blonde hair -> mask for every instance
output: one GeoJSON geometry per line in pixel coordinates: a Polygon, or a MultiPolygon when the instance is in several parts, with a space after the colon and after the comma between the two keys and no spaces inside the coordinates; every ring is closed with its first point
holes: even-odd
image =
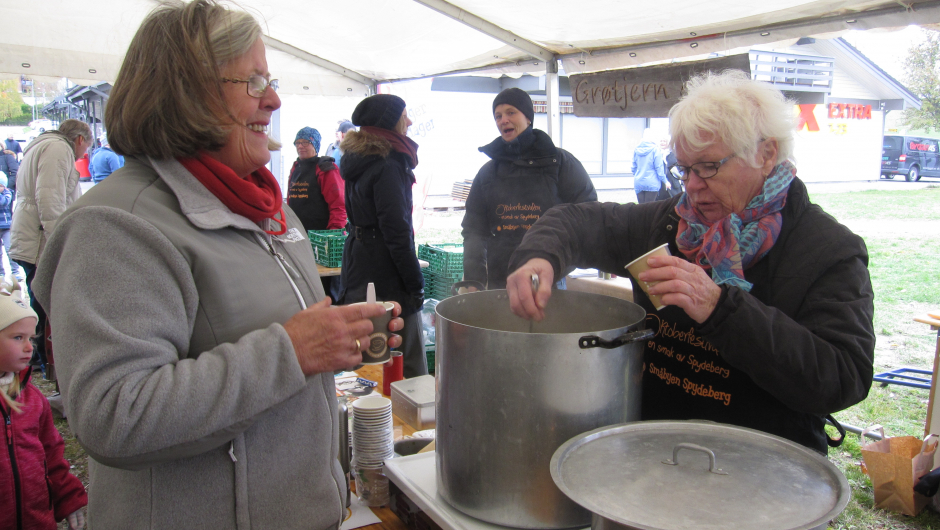
{"type": "MultiPolygon", "coordinates": [[[[111,148],[118,154],[135,156],[144,155],[159,159],[194,156],[199,150],[216,151],[225,146],[229,127],[237,122],[225,104],[219,70],[228,63],[245,55],[263,32],[259,24],[248,12],[227,9],[214,0],[195,0],[187,4],[172,0],[156,9],[147,16],[133,38],[111,92],[105,115],[106,127],[111,148]]],[[[280,144],[269,138],[269,149],[278,149],[280,144]]]]}
{"type": "Polygon", "coordinates": [[[4,386],[0,386],[0,394],[9,407],[16,413],[22,413],[22,404],[18,403],[15,399],[19,394],[21,388],[18,374],[13,373],[13,381],[8,385],[4,386]]]}
{"type": "Polygon", "coordinates": [[[671,143],[672,148],[678,147],[690,151],[700,151],[718,142],[722,143],[753,167],[757,167],[756,158],[759,143],[764,139],[777,139],[778,150],[776,163],[792,158],[796,120],[792,102],[787,100],[779,90],[766,83],[752,80],[748,73],[738,70],[726,70],[719,73],[708,72],[691,78],[685,86],[687,93],[669,112],[671,143]]]}

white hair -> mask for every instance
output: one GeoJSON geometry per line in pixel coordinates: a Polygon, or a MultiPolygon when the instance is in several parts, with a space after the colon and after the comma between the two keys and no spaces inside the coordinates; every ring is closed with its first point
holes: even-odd
{"type": "Polygon", "coordinates": [[[686,95],[669,111],[671,146],[694,152],[703,150],[719,141],[732,149],[733,153],[753,167],[757,167],[756,156],[759,143],[766,139],[776,139],[778,147],[776,164],[792,158],[796,120],[792,101],[788,101],[779,90],[764,82],[752,80],[747,72],[736,70],[726,70],[719,73],[708,72],[691,78],[685,85],[686,95]]]}

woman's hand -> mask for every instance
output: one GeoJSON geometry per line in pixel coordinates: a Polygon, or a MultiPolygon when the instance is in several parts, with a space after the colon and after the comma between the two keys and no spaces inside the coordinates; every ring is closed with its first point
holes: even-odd
{"type": "Polygon", "coordinates": [[[651,268],[639,275],[638,279],[647,282],[660,282],[649,288],[649,294],[660,295],[664,304],[681,307],[695,322],[702,323],[712,314],[721,296],[721,289],[701,267],[675,256],[659,256],[649,258],[648,263],[651,268]]]}
{"type": "MultiPolygon", "coordinates": [[[[348,369],[360,363],[362,359],[361,352],[369,343],[369,334],[373,332],[373,325],[369,319],[381,315],[385,308],[380,304],[362,304],[332,307],[328,298],[296,314],[283,325],[290,337],[301,368],[305,375],[348,369]]],[[[403,329],[404,323],[400,317],[402,307],[396,302],[392,311],[393,317],[388,326],[390,332],[394,332],[403,329]]],[[[391,335],[388,341],[389,349],[401,346],[401,336],[391,335]]]]}
{"type": "Polygon", "coordinates": [[[529,320],[534,319],[540,322],[544,317],[544,310],[551,295],[551,288],[553,284],[554,271],[550,262],[541,258],[532,258],[507,278],[507,287],[511,309],[516,315],[529,320]],[[539,281],[539,291],[533,295],[532,284],[532,274],[538,275],[539,281]]]}

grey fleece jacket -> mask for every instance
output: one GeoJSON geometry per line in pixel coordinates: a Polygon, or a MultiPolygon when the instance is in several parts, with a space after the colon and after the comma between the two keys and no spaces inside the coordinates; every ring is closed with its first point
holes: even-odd
{"type": "Polygon", "coordinates": [[[176,161],[147,161],[128,157],[126,166],[92,189],[61,217],[40,261],[33,289],[53,321],[56,363],[70,425],[90,456],[89,527],[93,529],[336,529],[343,513],[345,485],[338,463],[337,405],[332,373],[304,377],[282,322],[324,296],[308,239],[297,217],[286,208],[289,230],[282,236],[268,236],[255,223],[230,211],[176,161]]]}

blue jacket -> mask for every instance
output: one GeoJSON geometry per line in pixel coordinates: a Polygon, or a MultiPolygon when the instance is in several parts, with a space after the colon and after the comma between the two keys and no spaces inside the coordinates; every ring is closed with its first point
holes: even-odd
{"type": "Polygon", "coordinates": [[[4,188],[2,192],[0,192],[0,230],[8,230],[11,226],[12,216],[13,196],[11,190],[8,188],[4,188]]]}
{"type": "Polygon", "coordinates": [[[94,182],[99,182],[116,170],[124,166],[124,160],[123,156],[117,155],[108,146],[103,146],[94,153],[90,166],[90,169],[94,182]]]}
{"type": "Polygon", "coordinates": [[[6,139],[5,142],[6,149],[11,151],[15,153],[22,153],[23,151],[21,144],[15,140],[6,139]]]}
{"type": "Polygon", "coordinates": [[[648,191],[653,191],[658,192],[663,184],[667,184],[662,153],[656,145],[648,141],[643,141],[637,147],[634,153],[632,167],[632,172],[635,176],[634,185],[635,192],[648,191]]]}

